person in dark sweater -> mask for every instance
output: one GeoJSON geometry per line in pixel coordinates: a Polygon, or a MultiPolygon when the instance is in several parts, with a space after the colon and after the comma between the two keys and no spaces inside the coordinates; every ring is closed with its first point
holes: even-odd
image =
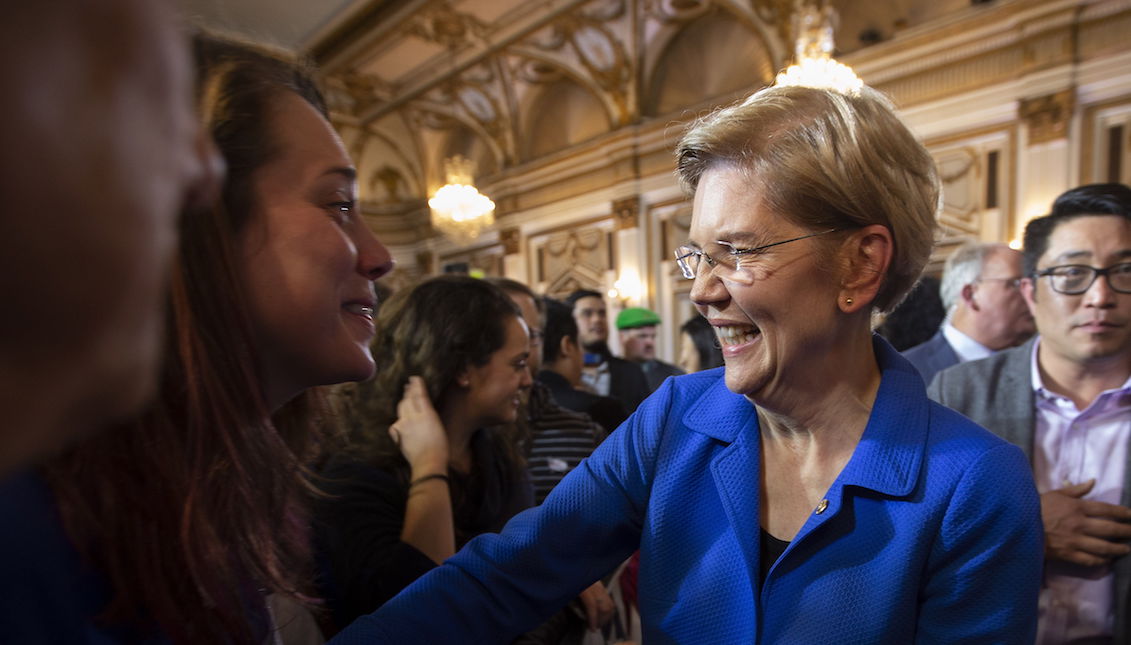
{"type": "Polygon", "coordinates": [[[497,287],[470,277],[449,275],[434,278],[397,293],[379,312],[373,351],[385,361],[374,380],[358,385],[347,399],[350,444],[329,459],[319,478],[327,495],[316,504],[314,528],[324,595],[336,626],[343,627],[358,616],[372,611],[479,533],[498,531],[513,514],[534,504],[531,488],[516,440],[497,427],[516,421],[522,391],[529,388],[529,331],[516,305],[497,287]]]}
{"type": "Polygon", "coordinates": [[[538,372],[537,380],[546,386],[557,403],[565,408],[586,414],[597,422],[610,433],[629,416],[623,404],[615,398],[597,395],[579,388],[581,384],[583,351],[578,342],[578,328],[569,306],[559,301],[546,299],[546,323],[544,333],[543,358],[542,370],[538,372]]]}

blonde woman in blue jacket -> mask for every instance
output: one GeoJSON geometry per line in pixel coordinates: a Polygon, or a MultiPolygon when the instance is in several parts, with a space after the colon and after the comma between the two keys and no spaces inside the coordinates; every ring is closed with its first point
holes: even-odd
{"type": "Polygon", "coordinates": [[[483,535],[374,614],[359,620],[334,643],[501,643],[537,622],[640,548],[639,603],[645,643],[1031,643],[1034,637],[1042,554],[1039,502],[1021,451],[926,397],[924,383],[910,364],[869,329],[872,312],[891,310],[917,280],[932,247],[939,188],[933,161],[880,95],[869,89],[847,92],[798,87],[771,87],[692,126],[677,150],[680,177],[695,201],[689,241],[675,252],[697,308],[715,329],[725,357],[725,368],[670,379],[581,466],[572,471],[539,508],[517,515],[499,535],[483,535]]]}

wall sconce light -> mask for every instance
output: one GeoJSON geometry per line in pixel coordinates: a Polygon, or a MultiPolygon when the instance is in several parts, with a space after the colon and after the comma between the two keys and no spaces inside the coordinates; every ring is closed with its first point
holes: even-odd
{"type": "Polygon", "coordinates": [[[638,277],[627,272],[619,277],[614,283],[612,288],[608,290],[607,294],[609,298],[619,303],[622,308],[626,307],[635,302],[639,302],[643,292],[643,287],[638,277]]]}

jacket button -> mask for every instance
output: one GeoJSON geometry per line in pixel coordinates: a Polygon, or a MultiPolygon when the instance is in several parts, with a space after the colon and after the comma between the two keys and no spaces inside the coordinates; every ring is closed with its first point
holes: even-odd
{"type": "Polygon", "coordinates": [[[822,499],[815,509],[815,513],[819,515],[823,513],[827,509],[828,505],[828,499],[822,499]]]}

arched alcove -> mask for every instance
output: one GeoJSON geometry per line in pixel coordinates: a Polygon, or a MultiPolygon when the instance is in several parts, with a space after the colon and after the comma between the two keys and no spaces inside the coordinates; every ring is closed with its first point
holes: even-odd
{"type": "Polygon", "coordinates": [[[524,130],[521,153],[524,161],[544,156],[582,142],[609,131],[611,126],[607,112],[597,97],[571,79],[564,77],[540,87],[525,107],[527,126],[524,130]]]}
{"type": "Polygon", "coordinates": [[[475,163],[475,178],[485,177],[497,173],[500,169],[499,163],[488,144],[481,137],[466,126],[457,124],[453,128],[444,144],[442,160],[459,155],[475,163]]]}
{"type": "Polygon", "coordinates": [[[711,98],[747,89],[752,90],[770,82],[775,72],[770,52],[763,41],[733,16],[720,9],[715,9],[688,24],[668,43],[651,76],[644,104],[644,113],[648,116],[657,116],[671,113],[683,108],[700,104],[711,98]]]}

